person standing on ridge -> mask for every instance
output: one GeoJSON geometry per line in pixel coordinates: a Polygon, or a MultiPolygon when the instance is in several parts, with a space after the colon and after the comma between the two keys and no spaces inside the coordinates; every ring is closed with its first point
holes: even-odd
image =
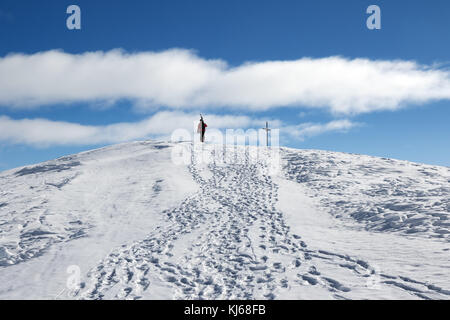
{"type": "Polygon", "coordinates": [[[200,121],[198,125],[197,133],[200,133],[200,141],[203,142],[204,142],[204,138],[207,125],[206,124],[203,119],[202,115],[199,116],[201,116],[200,121]]]}

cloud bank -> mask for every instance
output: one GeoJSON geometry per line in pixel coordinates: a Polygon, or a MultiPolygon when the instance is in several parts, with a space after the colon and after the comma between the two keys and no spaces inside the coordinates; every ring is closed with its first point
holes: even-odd
{"type": "Polygon", "coordinates": [[[298,140],[303,141],[308,138],[329,132],[346,132],[351,129],[363,125],[360,123],[351,121],[347,119],[342,119],[340,120],[334,120],[324,124],[316,123],[304,123],[299,125],[293,126],[289,126],[285,128],[289,133],[289,135],[298,140]]]}
{"type": "MultiPolygon", "coordinates": [[[[42,148],[56,146],[79,145],[93,145],[114,143],[151,138],[162,138],[169,139],[174,130],[182,128],[194,133],[198,120],[198,115],[193,113],[174,112],[164,111],[155,114],[139,122],[126,122],[100,126],[85,125],[62,121],[54,121],[46,119],[14,119],[4,116],[0,116],[0,143],[13,144],[22,144],[42,148]]],[[[271,122],[272,128],[279,128],[282,135],[302,141],[306,138],[331,131],[341,131],[350,129],[358,125],[348,120],[337,120],[324,124],[308,123],[296,126],[283,126],[281,121],[274,118],[271,122]]],[[[220,129],[260,129],[264,123],[263,119],[253,119],[247,116],[219,115],[208,115],[207,122],[209,128],[220,129]]]]}
{"type": "Polygon", "coordinates": [[[366,59],[348,59],[341,57],[332,57],[316,59],[309,58],[287,61],[248,62],[236,67],[230,67],[226,61],[205,59],[188,50],[175,49],[159,52],[127,53],[121,50],[90,52],[79,54],[71,54],[53,50],[34,54],[11,54],[0,59],[0,105],[11,108],[35,108],[45,105],[76,102],[99,103],[111,103],[126,98],[142,109],[160,107],[187,110],[207,109],[225,107],[256,111],[261,111],[284,106],[319,108],[324,108],[334,113],[347,114],[365,113],[380,110],[394,110],[408,104],[419,104],[439,100],[450,99],[450,72],[436,67],[423,66],[411,61],[377,61],[366,59]]]}
{"type": "MultiPolygon", "coordinates": [[[[85,125],[62,121],[54,121],[46,119],[12,119],[6,116],[0,116],[0,142],[11,144],[23,144],[40,147],[71,145],[91,145],[113,143],[159,137],[169,137],[174,130],[181,128],[194,131],[199,119],[198,114],[166,111],[157,113],[139,122],[128,122],[118,123],[102,126],[85,125]]],[[[247,116],[217,115],[208,115],[207,123],[210,128],[218,129],[260,127],[264,123],[262,119],[253,119],[247,116]]],[[[274,125],[279,126],[281,121],[273,120],[274,125]]]]}

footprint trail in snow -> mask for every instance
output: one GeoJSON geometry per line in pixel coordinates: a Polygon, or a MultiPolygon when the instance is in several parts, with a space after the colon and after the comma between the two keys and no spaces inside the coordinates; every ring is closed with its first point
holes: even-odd
{"type": "Polygon", "coordinates": [[[179,206],[163,212],[169,222],[159,226],[144,239],[121,247],[113,251],[90,272],[77,297],[84,299],[137,299],[146,298],[201,299],[268,299],[291,298],[324,298],[339,299],[352,298],[353,287],[360,291],[369,290],[367,283],[375,276],[382,278],[378,285],[387,286],[392,290],[400,290],[417,298],[447,298],[449,293],[440,288],[413,280],[379,273],[367,262],[344,254],[309,248],[300,235],[292,233],[281,212],[275,207],[278,200],[278,187],[269,173],[265,161],[251,161],[246,148],[237,153],[241,160],[226,164],[218,163],[203,164],[199,159],[202,152],[223,152],[219,150],[206,149],[195,151],[189,169],[193,179],[201,186],[199,192],[187,198],[179,206]],[[339,280],[335,277],[338,268],[339,280]]]}

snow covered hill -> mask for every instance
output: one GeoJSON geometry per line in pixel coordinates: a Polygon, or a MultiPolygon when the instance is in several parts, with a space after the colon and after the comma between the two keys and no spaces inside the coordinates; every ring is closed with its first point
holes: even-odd
{"type": "Polygon", "coordinates": [[[257,160],[251,157],[256,147],[236,146],[234,161],[200,161],[207,156],[214,160],[227,158],[231,149],[207,144],[199,148],[189,143],[172,143],[157,141],[145,141],[112,146],[0,173],[0,299],[9,299],[329,299],[450,299],[450,169],[395,160],[332,152],[281,148],[280,171],[271,171],[268,151],[260,147],[257,160]],[[173,163],[173,151],[181,146],[192,152],[187,165],[173,163]]]}

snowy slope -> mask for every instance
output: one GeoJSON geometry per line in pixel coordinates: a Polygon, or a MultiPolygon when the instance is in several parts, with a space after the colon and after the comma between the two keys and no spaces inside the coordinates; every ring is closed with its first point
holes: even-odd
{"type": "MultiPolygon", "coordinates": [[[[401,161],[341,153],[281,148],[281,166],[278,172],[271,172],[265,148],[235,147],[236,161],[220,161],[224,148],[210,145],[195,149],[190,143],[175,144],[164,142],[147,141],[123,144],[87,152],[28,167],[0,173],[0,298],[36,299],[162,299],[333,299],[450,299],[450,169],[401,161]],[[187,165],[177,165],[171,160],[172,150],[180,146],[192,151],[192,157],[187,165]],[[257,162],[251,156],[254,150],[260,152],[257,162]],[[212,157],[217,160],[209,163],[200,160],[212,157]]],[[[228,146],[225,155],[231,154],[228,146]]]]}

